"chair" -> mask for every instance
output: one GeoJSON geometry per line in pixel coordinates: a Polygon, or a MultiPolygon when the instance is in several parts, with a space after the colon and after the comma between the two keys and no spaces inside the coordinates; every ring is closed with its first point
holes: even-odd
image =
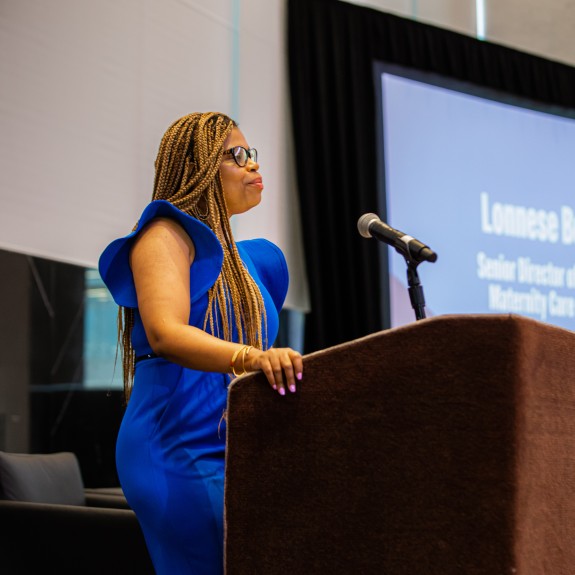
{"type": "Polygon", "coordinates": [[[73,453],[35,454],[17,454],[0,452],[0,525],[4,534],[0,539],[1,571],[7,575],[24,575],[43,572],[95,574],[107,573],[138,574],[154,573],[142,533],[134,512],[130,509],[120,489],[85,489],[77,459],[73,453]]]}

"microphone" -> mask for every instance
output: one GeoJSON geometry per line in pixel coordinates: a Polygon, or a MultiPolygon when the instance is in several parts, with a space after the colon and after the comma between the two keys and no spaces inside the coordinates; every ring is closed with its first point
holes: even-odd
{"type": "Polygon", "coordinates": [[[399,253],[405,257],[417,263],[424,261],[435,262],[437,259],[437,254],[431,250],[428,246],[408,235],[391,227],[379,219],[377,215],[373,213],[366,213],[360,217],[357,224],[360,235],[366,238],[374,237],[379,240],[391,246],[399,253]]]}

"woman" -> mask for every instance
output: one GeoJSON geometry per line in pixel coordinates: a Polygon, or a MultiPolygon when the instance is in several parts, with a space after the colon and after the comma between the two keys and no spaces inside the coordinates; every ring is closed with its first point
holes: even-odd
{"type": "Polygon", "coordinates": [[[296,391],[296,382],[302,378],[302,358],[295,350],[270,348],[277,334],[279,312],[287,290],[287,269],[280,249],[263,239],[234,243],[229,218],[259,205],[263,188],[255,149],[249,147],[237,125],[224,114],[206,113],[188,115],[174,122],[163,137],[157,157],[153,200],[145,209],[133,233],[110,244],[100,258],[100,273],[120,307],[120,335],[123,352],[124,382],[128,404],[117,442],[117,470],[127,499],[140,521],[156,571],[160,574],[217,574],[223,571],[223,501],[226,395],[231,376],[262,369],[272,388],[281,395],[296,391]]]}

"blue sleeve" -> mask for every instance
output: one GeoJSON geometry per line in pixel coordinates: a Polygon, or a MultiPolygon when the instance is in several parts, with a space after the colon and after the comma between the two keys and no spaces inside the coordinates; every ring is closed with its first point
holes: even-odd
{"type": "Polygon", "coordinates": [[[191,284],[191,301],[193,302],[203,295],[215,282],[221,270],[223,259],[223,252],[219,241],[208,226],[178,209],[169,202],[162,200],[157,200],[152,202],[146,207],[139,220],[136,229],[126,236],[115,240],[109,244],[100,257],[99,262],[99,271],[102,278],[117,304],[126,307],[137,308],[137,297],[133,277],[129,263],[129,256],[134,239],[146,224],[156,217],[166,217],[176,220],[186,231],[194,243],[195,249],[195,257],[192,265],[194,280],[191,284]]]}
{"type": "Polygon", "coordinates": [[[261,281],[271,296],[276,308],[279,314],[281,310],[286,297],[289,283],[289,276],[285,257],[282,251],[276,245],[269,241],[264,239],[256,239],[239,242],[252,261],[255,267],[261,281]]]}

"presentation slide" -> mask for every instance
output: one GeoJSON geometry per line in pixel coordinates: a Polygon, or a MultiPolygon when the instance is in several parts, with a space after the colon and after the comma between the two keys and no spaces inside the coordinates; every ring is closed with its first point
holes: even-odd
{"type": "MultiPolygon", "coordinates": [[[[448,314],[479,313],[514,313],[575,331],[575,119],[554,114],[493,99],[437,85],[436,76],[431,83],[383,71],[381,75],[381,112],[383,144],[383,178],[380,217],[390,225],[425,243],[439,255],[435,263],[424,262],[417,268],[425,296],[427,317],[448,314]]],[[[389,247],[390,308],[391,327],[415,321],[415,314],[409,302],[405,259],[389,247]]]]}

